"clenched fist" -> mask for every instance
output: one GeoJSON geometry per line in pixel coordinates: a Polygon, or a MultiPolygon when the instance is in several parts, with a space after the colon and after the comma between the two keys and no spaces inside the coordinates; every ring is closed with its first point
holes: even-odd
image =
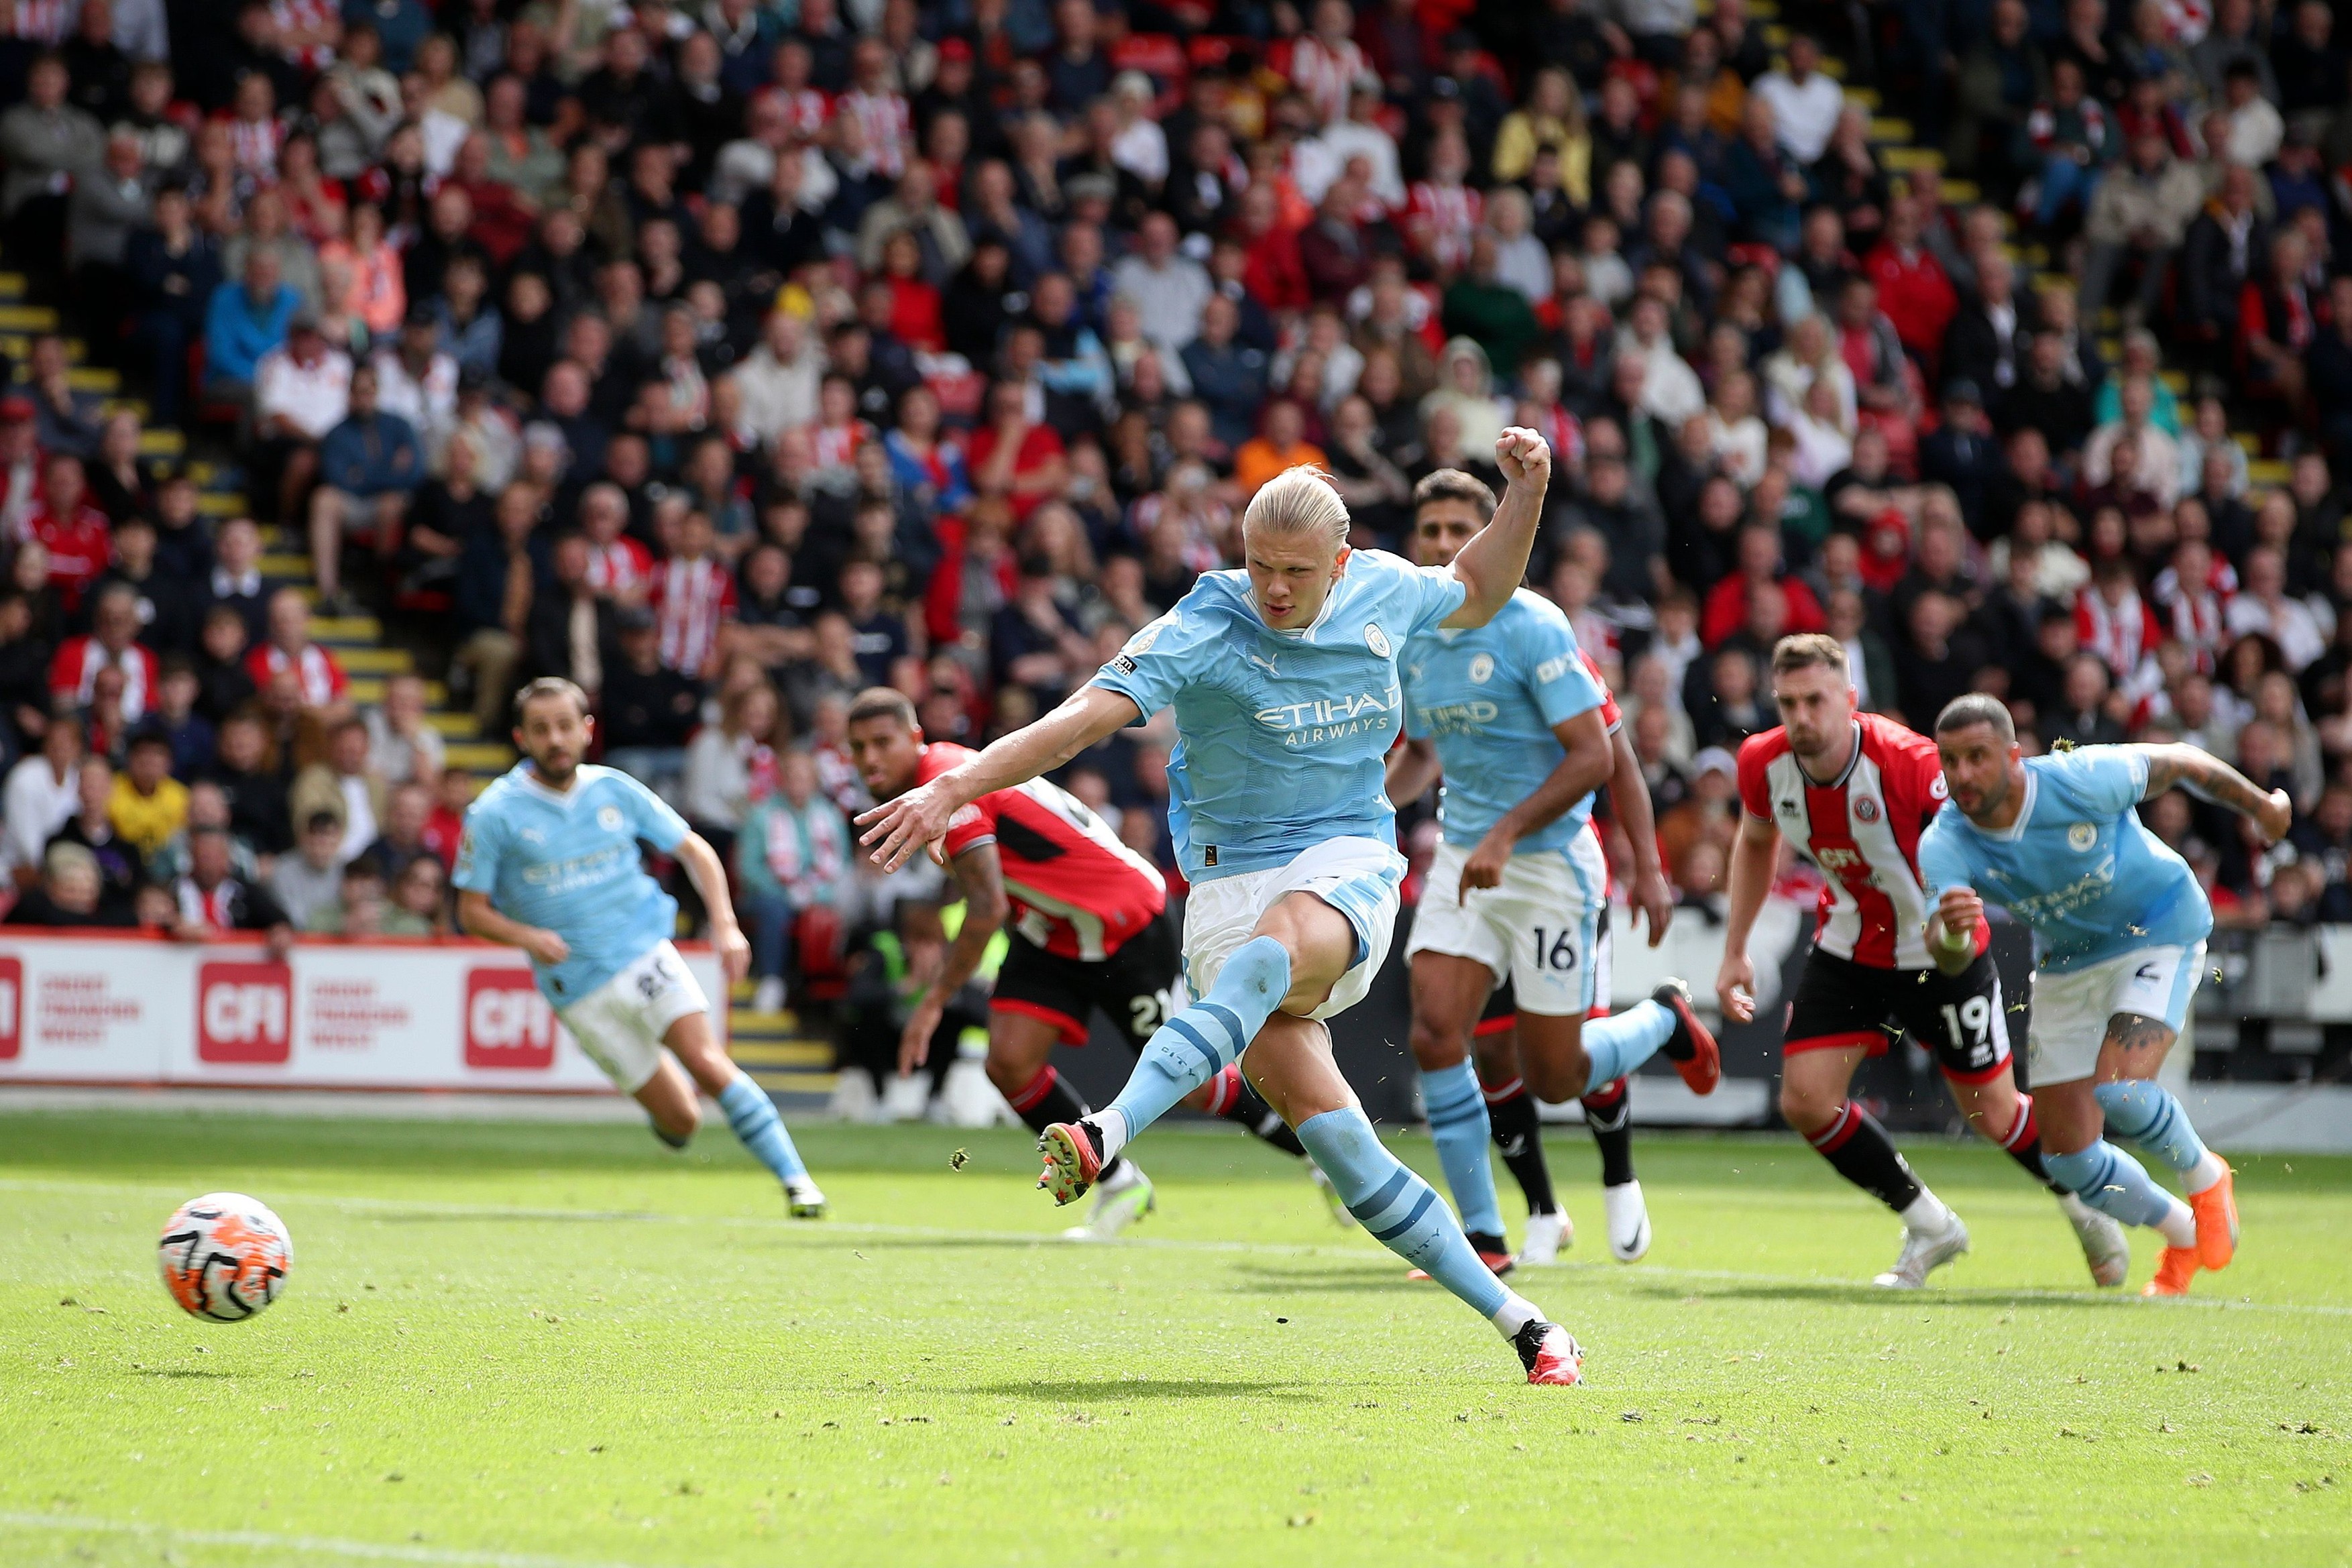
{"type": "Polygon", "coordinates": [[[1506,429],[1497,438],[1495,448],[1497,466],[1506,479],[1513,484],[1530,483],[1540,489],[1548,485],[1551,464],[1551,454],[1548,444],[1540,435],[1526,427],[1513,426],[1506,429]]]}

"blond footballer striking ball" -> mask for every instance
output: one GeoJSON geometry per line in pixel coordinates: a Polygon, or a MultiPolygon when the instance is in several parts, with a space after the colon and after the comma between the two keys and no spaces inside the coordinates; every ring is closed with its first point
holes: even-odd
{"type": "Polygon", "coordinates": [[[255,1317],[273,1301],[282,1286],[291,1261],[290,1237],[274,1212],[252,1197],[234,1193],[215,1193],[193,1199],[178,1209],[165,1225],[159,1242],[159,1263],[163,1281],[175,1300],[191,1315],[215,1321],[234,1322],[255,1317]]]}

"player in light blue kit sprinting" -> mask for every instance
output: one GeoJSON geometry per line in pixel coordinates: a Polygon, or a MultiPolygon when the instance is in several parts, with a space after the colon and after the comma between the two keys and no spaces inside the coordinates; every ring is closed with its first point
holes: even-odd
{"type": "MultiPolygon", "coordinates": [[[[1648,999],[1602,1020],[1586,1016],[1609,1005],[1608,867],[1590,820],[1597,789],[1619,777],[1617,743],[1603,717],[1605,693],[1581,657],[1568,617],[1550,602],[1522,588],[1485,627],[1432,630],[1409,641],[1403,657],[1408,744],[1390,756],[1388,787],[1391,801],[1418,799],[1443,769],[1442,832],[1410,939],[1412,1046],[1438,1155],[1468,1235],[1499,1273],[1510,1267],[1488,1154],[1489,1114],[1470,1055],[1472,1031],[1493,987],[1507,977],[1515,989],[1518,1070],[1533,1096],[1557,1104],[1612,1084],[1663,1049],[1696,1093],[1711,1093],[1721,1077],[1717,1042],[1694,1014],[1686,984],[1671,979],[1648,999]]],[[[1485,483],[1456,470],[1437,470],[1416,486],[1413,550],[1423,565],[1444,564],[1491,514],[1496,503],[1485,483]]],[[[1629,1262],[1647,1251],[1650,1227],[1638,1181],[1603,1185],[1612,1253],[1629,1262]]],[[[1555,1259],[1564,1216],[1529,1214],[1528,1262],[1555,1259]]],[[[1654,942],[1667,915],[1662,885],[1649,910],[1654,942]]],[[[1647,808],[1647,789],[1636,772],[1629,782],[1647,808]]]]}
{"type": "Polygon", "coordinates": [[[1551,454],[1540,436],[1513,427],[1496,442],[1496,461],[1511,484],[1492,521],[1444,568],[1417,568],[1392,554],[1349,549],[1347,507],[1324,476],[1304,468],[1279,474],[1253,497],[1242,522],[1246,570],[1211,573],[1058,709],[926,784],[860,816],[886,869],[940,837],[964,804],[1058,766],[1100,739],[1172,706],[1180,743],[1170,761],[1171,826],[1189,883],[1183,948],[1194,1001],[1164,1021],[1111,1106],[1042,1134],[1043,1185],[1062,1204],[1076,1200],[1108,1160],[1180,1100],[1234,1060],[1290,1127],[1363,1226],[1487,1318],[1514,1344],[1531,1384],[1578,1383],[1580,1348],[1487,1269],[1437,1194],[1384,1148],[1335,1062],[1322,1021],[1362,999],[1389,949],[1403,870],[1383,784],[1383,756],[1402,731],[1397,658],[1409,639],[1441,626],[1482,626],[1509,602],[1523,574],[1549,478],[1551,454]]]}
{"type": "Polygon", "coordinates": [[[2188,865],[2138,820],[2135,805],[2179,785],[2249,817],[2273,842],[2288,829],[2293,808],[2284,792],[2265,792],[2201,750],[2184,744],[2098,746],[2023,759],[2006,708],[1996,699],[1974,693],[1951,701],[1937,719],[1936,736],[1950,799],[1919,839],[1918,860],[1926,891],[1938,901],[1926,931],[1929,948],[1948,973],[1967,963],[1985,903],[2000,904],[2035,931],[2037,956],[2028,1033],[2028,1066],[2040,1119],[2045,1171],[2117,1221],[2158,1229],[2168,1244],[2146,1295],[2184,1295],[2198,1268],[2223,1268],[2233,1256],[2238,1229],[2230,1167],[2199,1140],[2182,1106],[2153,1079],[2186,1019],[2212,924],[2209,902],[2188,865]],[[2111,1128],[2177,1170],[2190,1198],[2183,1205],[2103,1134],[2111,1128]]]}
{"type": "Polygon", "coordinates": [[[581,764],[592,731],[585,694],[569,680],[546,678],[526,687],[517,695],[514,742],[526,759],[484,791],[467,811],[455,876],[460,925],[469,933],[527,951],[541,991],[582,1047],[619,1088],[648,1110],[657,1137],[683,1149],[699,1126],[698,1088],[714,1097],[739,1139],[779,1179],[794,1217],[820,1217],[825,1207],[769,1096],[730,1060],[710,1026],[709,1004],[671,942],[677,905],[643,869],[639,839],[677,858],[703,898],[726,977],[740,980],[748,968],[750,949],[732,911],[724,868],[713,848],[638,780],[612,768],[581,764]]]}

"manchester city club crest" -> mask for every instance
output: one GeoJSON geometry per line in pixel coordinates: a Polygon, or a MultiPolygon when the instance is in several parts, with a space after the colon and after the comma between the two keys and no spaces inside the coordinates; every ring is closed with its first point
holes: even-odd
{"type": "Polygon", "coordinates": [[[607,831],[617,831],[623,826],[623,815],[617,807],[609,805],[600,808],[597,816],[598,826],[607,831]]]}
{"type": "Polygon", "coordinates": [[[1468,679],[1475,683],[1484,683],[1489,680],[1494,671],[1495,662],[1491,655],[1481,652],[1475,657],[1468,667],[1468,679]]]}
{"type": "Polygon", "coordinates": [[[2067,840],[2071,848],[2078,853],[2090,851],[2095,842],[2097,833],[2092,824],[2078,822],[2069,826],[2067,833],[2067,840]]]}
{"type": "Polygon", "coordinates": [[[1391,645],[1383,631],[1376,625],[1367,625],[1364,636],[1368,647],[1377,657],[1387,658],[1391,652],[1391,645]]]}

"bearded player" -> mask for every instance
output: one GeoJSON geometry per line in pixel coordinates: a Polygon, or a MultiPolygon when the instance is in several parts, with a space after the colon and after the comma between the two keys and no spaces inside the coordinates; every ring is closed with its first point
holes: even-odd
{"type": "Polygon", "coordinates": [[[1171,826],[1189,883],[1184,952],[1194,1000],[1156,1030],[1127,1084],[1110,1106],[1042,1134],[1043,1185],[1061,1203],[1075,1201],[1137,1134],[1234,1060],[1299,1139],[1364,1228],[1475,1310],[1512,1343],[1531,1384],[1563,1385],[1580,1382],[1580,1347],[1483,1264],[1449,1208],[1381,1143],[1334,1059],[1324,1020],[1363,999],[1390,947],[1404,869],[1383,784],[1384,757],[1399,736],[1404,706],[1396,661],[1410,639],[1440,626],[1483,626],[1513,601],[1539,518],[1551,456],[1540,436],[1515,426],[1496,442],[1496,464],[1512,482],[1494,518],[1444,568],[1420,568],[1384,552],[1349,549],[1348,508],[1329,481],[1313,468],[1291,468],[1258,489],[1242,520],[1244,570],[1209,573],[1058,709],[939,777],[860,817],[886,869],[942,837],[968,803],[1048,771],[1108,734],[1172,707],[1180,743],[1170,760],[1171,826]]]}
{"type": "Polygon", "coordinates": [[[2000,984],[1982,923],[1973,928],[1962,952],[1932,961],[1924,936],[1928,910],[1917,858],[1921,835],[1946,801],[1946,784],[1933,741],[1879,715],[1856,712],[1844,646],[1823,634],[1783,637],[1772,653],[1772,690],[1783,724],[1744,742],[1737,763],[1742,817],[1731,861],[1725,952],[1716,986],[1725,1016],[1743,1023],[1753,1016],[1754,968],[1747,947],[1785,835],[1824,878],[1817,930],[1784,1031],[1781,1113],[1839,1173],[1902,1217],[1906,1238],[1895,1264],[1873,1281],[1883,1288],[1921,1289],[1931,1271],[1969,1250],[1969,1233],[1958,1215],[1918,1180],[1880,1124],[1847,1097],[1853,1072],[1906,1031],[1930,1049],[1968,1122],[2058,1197],[2098,1285],[2120,1285],[2129,1264],[2122,1229],[2046,1172],[2033,1098],[2017,1090],[2000,984]]]}
{"type": "Polygon", "coordinates": [[[1951,701],[1937,719],[1936,739],[1951,796],[1918,845],[1925,888],[1937,900],[1925,937],[1947,973],[1982,936],[1985,903],[2000,903],[2033,930],[2037,952],[2028,1032],[2029,1070],[2045,1117],[2044,1165],[2060,1184],[2115,1220],[2156,1228],[2168,1243],[2145,1295],[2184,1295],[2199,1268],[2220,1270],[2232,1259],[2239,1232],[2229,1165],[2203,1145],[2179,1100],[2153,1079],[2179,1033],[2204,968],[2210,905],[2189,864],[2137,819],[2137,805],[2179,786],[2252,820],[2266,843],[2279,840],[2292,823],[2292,802],[2190,744],[2097,745],[2035,758],[2021,757],[2010,713],[1996,699],[1971,693],[1951,701]],[[2183,1205],[2103,1135],[2113,1129],[2177,1171],[2189,1197],[2183,1205]]]}
{"type": "MultiPolygon", "coordinates": [[[[1091,1015],[1099,1010],[1139,1053],[1160,1024],[1183,1005],[1178,934],[1165,912],[1166,887],[1157,868],[1118,840],[1088,806],[1048,782],[1034,780],[976,798],[955,815],[940,847],[966,900],[966,915],[938,976],[917,1000],[901,1037],[898,1070],[909,1073],[924,1064],[946,1005],[977,970],[992,938],[1010,920],[1013,936],[992,993],[985,1072],[1033,1131],[1084,1118],[1090,1108],[1049,1062],[1055,1045],[1085,1046],[1091,1015]]],[[[851,756],[874,799],[888,802],[975,755],[952,742],[926,743],[912,701],[893,689],[862,692],[849,710],[846,732],[851,756]]],[[[1095,1202],[1087,1222],[1065,1233],[1071,1239],[1110,1239],[1155,1206],[1152,1184],[1132,1159],[1108,1161],[1093,1185],[1095,1202]]],[[[1231,1065],[1182,1102],[1238,1123],[1288,1154],[1304,1157],[1304,1147],[1231,1065]]]]}
{"type": "Polygon", "coordinates": [[[639,840],[678,860],[705,902],[713,942],[730,984],[747,972],[751,951],[733,913],[725,868],[711,847],[638,780],[614,768],[583,763],[593,728],[584,692],[568,679],[536,679],[517,694],[513,742],[525,759],[483,791],[467,813],[455,873],[459,923],[469,934],[522,949],[530,956],[536,984],[574,1038],[619,1089],[646,1107],[657,1138],[682,1150],[699,1126],[698,1089],[714,1098],[740,1142],[777,1177],[794,1217],[822,1216],[825,1206],[770,1097],[730,1060],[710,1022],[709,1004],[668,938],[676,928],[677,904],[643,868],[639,840]]]}
{"type": "MultiPolygon", "coordinates": [[[[1611,724],[1614,707],[1558,606],[1524,589],[1484,628],[1432,630],[1408,643],[1403,660],[1408,742],[1389,759],[1390,799],[1416,799],[1442,772],[1441,837],[1410,942],[1412,1045],[1436,1149],[1467,1233],[1492,1267],[1510,1267],[1486,1147],[1493,1123],[1471,1056],[1473,1032],[1496,987],[1507,978],[1516,995],[1516,1063],[1527,1122],[1535,1121],[1528,1096],[1555,1102],[1592,1096],[1588,1112],[1622,1135],[1623,1078],[1662,1049],[1696,1093],[1711,1093],[1721,1075],[1716,1042],[1695,1015],[1685,984],[1671,980],[1636,1007],[1605,1018],[1609,950],[1608,866],[1590,815],[1601,784],[1638,797],[1646,818],[1647,787],[1611,724]]],[[[1413,549],[1423,567],[1446,566],[1495,511],[1486,485],[1457,470],[1437,470],[1416,486],[1413,549]]],[[[1649,1224],[1628,1154],[1618,1170],[1605,1140],[1604,1205],[1614,1253],[1629,1260],[1646,1252],[1649,1224]]],[[[1550,1262],[1565,1226],[1548,1184],[1529,1195],[1528,1262],[1550,1262]]],[[[1648,889],[1654,938],[1663,935],[1663,882],[1648,889]]],[[[1654,836],[1649,877],[1656,880],[1654,836]]]]}

